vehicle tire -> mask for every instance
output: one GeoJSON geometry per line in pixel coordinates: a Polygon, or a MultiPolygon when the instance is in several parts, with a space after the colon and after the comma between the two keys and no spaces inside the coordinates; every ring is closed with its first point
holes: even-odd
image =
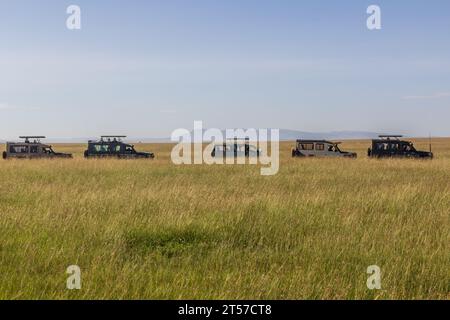
{"type": "Polygon", "coordinates": [[[88,158],[88,152],[87,149],[84,153],[84,158],[88,158]]]}
{"type": "Polygon", "coordinates": [[[2,155],[3,159],[7,159],[7,154],[5,150],[2,155]]]}

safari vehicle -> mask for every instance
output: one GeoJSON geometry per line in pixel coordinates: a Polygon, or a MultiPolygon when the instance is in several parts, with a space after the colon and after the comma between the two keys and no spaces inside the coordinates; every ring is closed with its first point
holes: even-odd
{"type": "Polygon", "coordinates": [[[341,151],[339,147],[340,142],[334,142],[323,140],[302,140],[300,139],[296,141],[296,147],[292,151],[292,157],[333,157],[356,158],[357,154],[353,152],[349,152],[341,151]]]}
{"type": "Polygon", "coordinates": [[[412,158],[433,159],[433,154],[431,151],[431,143],[430,146],[430,151],[420,151],[416,150],[412,142],[403,140],[400,139],[404,136],[398,135],[380,135],[378,139],[372,140],[372,147],[368,149],[368,156],[374,158],[412,158]]]}
{"type": "Polygon", "coordinates": [[[128,159],[147,158],[154,159],[154,153],[141,152],[137,152],[134,147],[134,145],[128,144],[123,142],[122,139],[127,137],[125,136],[101,136],[100,140],[92,140],[88,142],[88,149],[84,153],[84,158],[113,158],[128,159]]]}
{"type": "Polygon", "coordinates": [[[62,153],[58,153],[53,150],[51,145],[44,144],[39,141],[46,138],[43,136],[21,136],[18,138],[26,140],[23,142],[6,142],[6,151],[3,152],[3,159],[7,159],[11,158],[20,159],[53,158],[72,158],[71,154],[62,153]]]}
{"type": "Polygon", "coordinates": [[[250,144],[249,139],[240,140],[236,138],[235,139],[231,139],[221,144],[215,145],[210,155],[213,157],[220,155],[224,158],[252,157],[261,157],[262,151],[255,146],[250,144]]]}

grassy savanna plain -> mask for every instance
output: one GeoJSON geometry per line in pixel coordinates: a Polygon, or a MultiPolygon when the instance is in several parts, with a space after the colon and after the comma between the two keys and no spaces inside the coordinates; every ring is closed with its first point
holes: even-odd
{"type": "MultiPolygon", "coordinates": [[[[450,295],[449,243],[450,191],[450,139],[433,139],[433,147],[436,157],[433,161],[397,160],[371,160],[366,157],[369,141],[346,141],[341,148],[358,151],[359,159],[291,159],[290,150],[294,143],[282,143],[280,171],[276,176],[261,176],[259,166],[187,165],[178,167],[170,163],[170,144],[135,145],[138,149],[156,152],[156,160],[86,160],[82,158],[83,145],[54,145],[58,151],[75,153],[74,160],[0,160],[0,299],[360,299],[448,299],[450,295]],[[66,290],[66,267],[76,264],[82,270],[82,290],[66,290]],[[381,267],[382,290],[368,290],[366,269],[370,264],[381,267]]],[[[416,147],[428,150],[428,140],[416,140],[416,147]]]]}

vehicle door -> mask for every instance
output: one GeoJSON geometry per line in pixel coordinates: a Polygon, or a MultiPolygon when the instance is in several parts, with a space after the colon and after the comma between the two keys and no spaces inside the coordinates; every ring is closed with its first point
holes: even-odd
{"type": "Polygon", "coordinates": [[[320,157],[329,156],[334,156],[334,154],[333,152],[329,152],[328,150],[329,145],[321,142],[315,144],[315,150],[316,156],[320,157]]]}
{"type": "Polygon", "coordinates": [[[111,154],[115,156],[119,156],[124,153],[123,150],[124,152],[122,145],[117,143],[114,143],[110,145],[110,150],[111,154]]]}
{"type": "Polygon", "coordinates": [[[39,145],[30,145],[29,148],[29,157],[32,158],[36,158],[41,157],[41,149],[39,145]]]}

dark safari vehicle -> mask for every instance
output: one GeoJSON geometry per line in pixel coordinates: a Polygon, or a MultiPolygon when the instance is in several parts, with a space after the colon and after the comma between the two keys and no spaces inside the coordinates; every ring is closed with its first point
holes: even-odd
{"type": "Polygon", "coordinates": [[[334,142],[323,140],[297,140],[296,146],[292,151],[292,157],[333,157],[356,158],[357,154],[353,152],[349,152],[341,151],[338,145],[341,143],[337,142],[334,142]]]}
{"type": "Polygon", "coordinates": [[[145,158],[154,159],[154,153],[141,152],[137,152],[134,147],[134,145],[124,143],[121,138],[126,138],[126,136],[101,136],[101,139],[97,141],[92,141],[92,140],[88,142],[88,149],[84,153],[85,158],[108,158],[130,159],[145,158]]]}
{"type": "Polygon", "coordinates": [[[378,139],[372,140],[372,148],[368,148],[368,156],[374,158],[389,158],[393,157],[404,158],[413,158],[432,159],[434,154],[431,151],[431,143],[430,146],[430,151],[420,151],[416,150],[412,142],[403,140],[401,140],[402,136],[400,135],[380,135],[378,139]]]}
{"type": "Polygon", "coordinates": [[[44,144],[39,141],[46,138],[43,136],[20,136],[19,139],[25,139],[25,142],[6,142],[6,151],[3,152],[3,159],[13,158],[17,159],[21,159],[54,158],[72,158],[72,154],[60,153],[54,152],[51,145],[44,144]]]}

